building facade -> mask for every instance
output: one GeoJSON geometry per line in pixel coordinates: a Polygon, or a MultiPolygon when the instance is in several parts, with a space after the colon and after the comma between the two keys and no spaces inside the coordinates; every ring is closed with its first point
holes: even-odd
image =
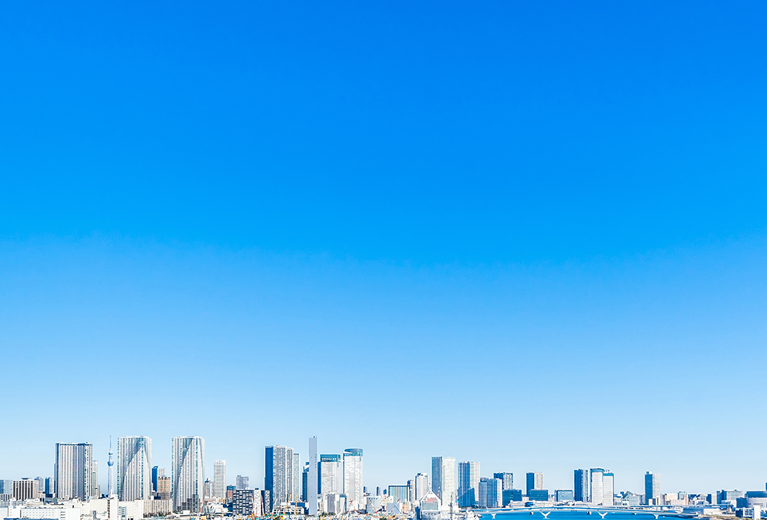
{"type": "Polygon", "coordinates": [[[55,488],[55,494],[57,498],[86,500],[92,497],[94,483],[92,482],[93,476],[93,448],[91,443],[57,443],[56,447],[54,468],[55,488]]]}
{"type": "Polygon", "coordinates": [[[196,436],[178,437],[173,439],[172,462],[172,490],[173,506],[176,511],[188,510],[194,512],[199,511],[203,502],[204,492],[204,439],[196,436]]]}
{"type": "Polygon", "coordinates": [[[443,510],[449,510],[456,505],[457,496],[455,459],[451,457],[432,457],[432,490],[440,500],[440,505],[443,510]]]}
{"type": "Polygon", "coordinates": [[[430,491],[428,475],[422,473],[418,473],[415,477],[414,482],[414,493],[413,500],[419,501],[430,491]]]}
{"type": "Polygon", "coordinates": [[[503,480],[498,478],[481,478],[478,485],[478,503],[479,507],[492,508],[498,508],[502,507],[503,491],[503,480]]]}
{"type": "Polygon", "coordinates": [[[350,448],[343,451],[343,492],[347,498],[347,506],[349,510],[358,510],[363,509],[366,505],[364,500],[363,485],[363,450],[358,448],[350,448]]]}
{"type": "Polygon", "coordinates": [[[574,500],[580,502],[588,502],[589,498],[589,489],[590,483],[589,470],[585,469],[576,469],[574,472],[574,500]]]}
{"type": "Polygon", "coordinates": [[[272,507],[276,508],[292,499],[293,487],[293,449],[285,446],[278,445],[266,446],[265,457],[265,489],[270,492],[272,507]]]}
{"type": "Polygon", "coordinates": [[[459,463],[458,468],[458,503],[459,507],[474,507],[478,501],[478,489],[480,478],[480,462],[468,461],[459,463]]]}
{"type": "Polygon", "coordinates": [[[152,450],[151,438],[141,436],[127,436],[118,438],[117,445],[117,479],[116,486],[118,498],[122,501],[147,500],[152,497],[152,468],[151,464],[152,450]]]}
{"type": "Polygon", "coordinates": [[[645,503],[651,505],[656,504],[660,497],[660,484],[658,475],[648,471],[645,476],[645,503]]]}
{"type": "Polygon", "coordinates": [[[530,472],[526,474],[526,493],[529,497],[532,490],[539,490],[544,489],[543,477],[543,473],[537,472],[530,472]]]}
{"type": "Polygon", "coordinates": [[[212,493],[214,497],[221,499],[225,499],[226,477],[226,460],[216,460],[214,463],[214,472],[213,491],[212,493]]]}

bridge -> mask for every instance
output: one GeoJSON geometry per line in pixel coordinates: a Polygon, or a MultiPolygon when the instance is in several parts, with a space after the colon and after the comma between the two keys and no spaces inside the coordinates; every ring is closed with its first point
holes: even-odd
{"type": "Polygon", "coordinates": [[[526,513],[530,515],[536,515],[540,514],[546,520],[555,520],[549,518],[550,513],[557,511],[586,513],[588,515],[599,515],[600,520],[605,520],[606,515],[619,516],[644,514],[651,515],[656,519],[662,518],[695,518],[697,515],[689,513],[682,513],[672,509],[664,509],[656,507],[600,507],[564,506],[540,506],[488,509],[476,509],[472,512],[479,515],[489,515],[495,520],[498,513],[526,513]]]}

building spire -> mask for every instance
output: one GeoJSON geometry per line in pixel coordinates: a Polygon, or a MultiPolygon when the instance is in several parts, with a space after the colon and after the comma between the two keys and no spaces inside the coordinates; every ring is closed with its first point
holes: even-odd
{"type": "Polygon", "coordinates": [[[114,466],[112,447],[112,438],[110,434],[110,444],[108,460],[108,497],[111,497],[113,494],[113,464],[114,466]]]}

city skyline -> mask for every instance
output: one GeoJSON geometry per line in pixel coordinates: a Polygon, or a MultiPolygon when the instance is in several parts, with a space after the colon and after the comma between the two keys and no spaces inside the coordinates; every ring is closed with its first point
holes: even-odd
{"type": "MultiPolygon", "coordinates": [[[[710,492],[721,486],[762,490],[767,466],[763,384],[767,355],[767,102],[767,3],[606,1],[358,3],[354,2],[113,3],[9,2],[0,18],[0,48],[7,49],[0,76],[0,352],[3,368],[0,422],[21,426],[0,429],[0,479],[53,476],[55,443],[82,443],[60,452],[73,495],[101,492],[127,468],[133,488],[145,493],[150,447],[134,445],[124,462],[118,439],[151,438],[151,462],[172,479],[184,471],[192,506],[213,482],[215,460],[226,461],[226,480],[248,475],[250,487],[264,487],[267,446],[291,447],[295,456],[280,458],[280,472],[294,474],[310,460],[305,439],[317,435],[319,457],[364,449],[363,480],[353,486],[402,486],[420,472],[432,476],[433,456],[449,463],[478,462],[481,472],[468,478],[476,500],[482,478],[509,471],[523,490],[527,473],[543,473],[547,490],[572,489],[572,471],[598,469],[580,489],[643,490],[647,470],[659,475],[662,489],[710,492]],[[77,405],[55,399],[71,388],[79,390],[77,405]]],[[[497,482],[483,481],[483,500],[495,500],[497,482]]]]}

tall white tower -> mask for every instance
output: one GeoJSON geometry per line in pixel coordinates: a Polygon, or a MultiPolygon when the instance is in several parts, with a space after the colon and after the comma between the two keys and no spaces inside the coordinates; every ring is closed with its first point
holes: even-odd
{"type": "Polygon", "coordinates": [[[113,466],[114,464],[112,448],[112,440],[110,434],[110,444],[108,460],[108,492],[107,496],[110,497],[114,494],[113,486],[113,466]]]}
{"type": "Polygon", "coordinates": [[[226,460],[216,460],[214,463],[214,472],[213,495],[215,498],[225,499],[226,464],[226,460]]]}
{"type": "Polygon", "coordinates": [[[317,440],[316,436],[309,439],[309,469],[307,481],[307,499],[309,507],[309,516],[317,517],[318,511],[318,463],[317,440]]]}
{"type": "Polygon", "coordinates": [[[347,497],[349,510],[357,510],[365,508],[363,493],[363,450],[356,448],[350,448],[343,451],[343,489],[344,493],[347,497]]]}
{"type": "Polygon", "coordinates": [[[143,436],[118,437],[117,478],[117,494],[119,499],[124,501],[141,500],[146,500],[150,499],[152,486],[151,481],[151,439],[143,436]]]}
{"type": "Polygon", "coordinates": [[[189,510],[193,512],[199,511],[204,498],[204,439],[195,436],[193,437],[179,437],[173,438],[172,465],[172,491],[174,510],[189,510]]]}

